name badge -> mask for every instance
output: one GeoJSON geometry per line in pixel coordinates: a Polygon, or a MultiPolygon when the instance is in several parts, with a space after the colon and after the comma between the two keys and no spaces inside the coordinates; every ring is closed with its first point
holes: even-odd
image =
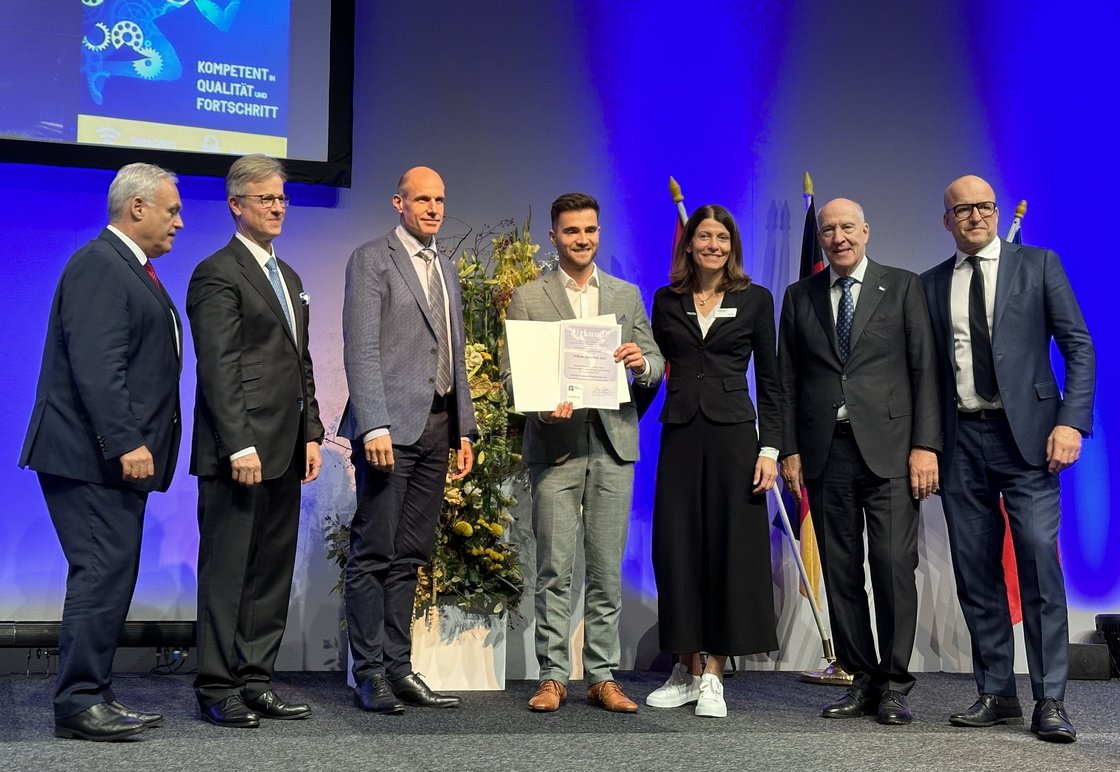
{"type": "Polygon", "coordinates": [[[734,318],[737,314],[737,308],[722,308],[722,307],[715,310],[715,318],[734,318]]]}

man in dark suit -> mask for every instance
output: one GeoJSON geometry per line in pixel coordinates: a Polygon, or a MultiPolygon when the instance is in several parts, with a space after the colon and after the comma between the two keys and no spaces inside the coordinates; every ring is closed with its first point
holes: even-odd
{"type": "Polygon", "coordinates": [[[874,263],[864,254],[870,231],[859,204],[838,198],[819,210],[820,243],[831,267],[788,287],[782,309],[779,339],[779,359],[783,388],[782,477],[797,499],[804,484],[821,536],[820,551],[839,662],[855,679],[845,696],[822,711],[825,718],[852,718],[874,713],[883,724],[906,724],[913,720],[907,696],[915,681],[908,668],[916,632],[917,596],[915,580],[919,501],[928,497],[938,484],[936,452],[942,446],[932,334],[921,283],[914,273],[874,263]],[[866,524],[879,651],[876,655],[864,582],[863,531],[866,524]]]}
{"type": "Polygon", "coordinates": [[[118,637],[127,614],[137,578],[144,511],[149,491],[167,491],[175,468],[180,435],[178,380],[181,369],[181,325],[174,305],[156,277],[151,260],[169,252],[177,232],[183,225],[175,175],[147,163],[123,166],[110,185],[108,199],[110,226],[71,257],[61,275],[52,304],[34,407],[19,463],[37,471],[48,509],[69,566],[59,643],[60,661],[54,704],[56,736],[94,740],[118,740],[162,724],[162,716],[127,709],[114,695],[110,674],[118,637]]]}
{"type": "MultiPolygon", "coordinates": [[[[620,656],[618,626],[622,602],[621,563],[629,521],[635,461],[638,457],[638,415],[631,399],[614,410],[574,410],[572,402],[561,402],[553,412],[527,415],[522,454],[530,474],[537,559],[536,609],[536,654],[540,669],[540,683],[528,706],[536,712],[555,712],[566,699],[570,670],[569,631],[572,606],[571,591],[579,525],[583,526],[586,572],[584,665],[589,683],[588,702],[614,712],[637,712],[637,705],[624,694],[614,675],[620,656]]],[[[506,312],[509,320],[556,321],[613,314],[622,329],[621,344],[613,358],[624,363],[639,384],[656,388],[665,370],[637,287],[600,271],[594,263],[599,244],[599,206],[593,196],[570,192],[552,202],[550,237],[559,254],[559,267],[516,289],[506,312]]],[[[502,375],[510,388],[513,376],[506,356],[502,375]]]]}
{"type": "Polygon", "coordinates": [[[461,698],[432,691],[411,668],[411,627],[418,568],[431,559],[451,449],[457,454],[452,479],[464,478],[473,465],[472,441],[478,434],[465,367],[465,342],[459,281],[455,268],[447,258],[439,255],[435,237],[443,221],[445,192],[442,179],[432,168],[414,167],[403,174],[391,202],[401,218],[394,230],[355,249],[347,265],[343,315],[344,355],[349,397],[340,425],[353,446],[357,500],[345,573],[345,600],[357,704],[364,710],[398,714],[407,705],[422,707],[458,707],[461,698]]]}
{"type": "Polygon", "coordinates": [[[1078,459],[1083,436],[1090,435],[1095,383],[1095,354],[1088,330],[1058,256],[1052,251],[1003,242],[997,236],[998,212],[992,187],[978,176],[965,176],[952,183],[944,192],[943,226],[954,235],[956,254],[922,275],[935,335],[945,441],[941,462],[942,500],[945,511],[959,599],[972,639],[973,666],[980,698],[968,709],[949,718],[955,726],[980,727],[1022,720],[1014,677],[1014,643],[1001,560],[1005,527],[999,497],[1003,496],[1017,561],[1027,659],[1035,705],[1031,729],[1041,740],[1072,743],[1077,734],[1063,707],[1068,663],[1067,606],[1057,541],[1060,519],[1059,473],[1078,459]],[[1051,340],[1056,342],[1065,362],[1065,394],[1058,390],[1050,359],[1051,340]]]}
{"type": "Polygon", "coordinates": [[[259,719],[304,719],[312,714],[309,705],[285,703],[272,688],[273,669],[286,623],[299,523],[301,484],[315,480],[321,468],[320,444],[324,435],[315,394],[311,356],[308,349],[309,299],[295,270],[276,258],[273,242],[280,234],[289,202],[281,163],[264,155],[248,155],[234,162],[226,178],[226,193],[237,231],[229,243],[197,266],[188,285],[187,306],[197,359],[197,386],[191,466],[199,485],[198,632],[199,663],[194,685],[203,718],[218,726],[246,728],[259,727],[259,719]]]}

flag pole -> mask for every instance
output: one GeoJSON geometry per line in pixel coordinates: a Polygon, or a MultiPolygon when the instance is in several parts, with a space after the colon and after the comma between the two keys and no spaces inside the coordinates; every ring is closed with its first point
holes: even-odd
{"type": "Polygon", "coordinates": [[[682,226],[687,223],[688,215],[683,202],[684,197],[680,186],[674,178],[670,175],[669,182],[669,190],[673,201],[677,207],[679,219],[682,226]]]}
{"type": "Polygon", "coordinates": [[[1009,242],[1013,241],[1021,226],[1022,219],[1025,215],[1027,204],[1027,200],[1021,200],[1016,208],[1014,217],[1010,226],[1005,240],[1009,242]]]}

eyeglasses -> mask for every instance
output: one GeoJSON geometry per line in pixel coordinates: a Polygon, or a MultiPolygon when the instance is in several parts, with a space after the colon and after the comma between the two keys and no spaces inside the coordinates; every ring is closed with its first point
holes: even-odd
{"type": "Polygon", "coordinates": [[[964,203],[953,206],[950,209],[957,221],[962,221],[970,218],[974,208],[982,218],[990,217],[995,211],[996,207],[995,202],[989,201],[984,202],[972,203],[964,203]]]}
{"type": "Polygon", "coordinates": [[[244,194],[235,197],[243,199],[248,198],[256,199],[262,208],[267,209],[271,209],[275,203],[279,202],[281,206],[285,208],[289,205],[291,198],[289,195],[276,196],[271,194],[244,194]]]}

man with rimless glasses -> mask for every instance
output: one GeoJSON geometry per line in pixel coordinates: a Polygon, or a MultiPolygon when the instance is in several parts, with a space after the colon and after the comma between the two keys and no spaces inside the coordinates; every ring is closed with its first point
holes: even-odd
{"type": "Polygon", "coordinates": [[[194,687],[204,720],[222,727],[253,728],[263,719],[305,719],[312,713],[309,705],[284,702],[272,688],[272,672],[286,623],[299,522],[300,485],[315,480],[321,467],[320,446],[324,433],[316,400],[308,338],[309,298],[296,271],[278,259],[272,242],[280,235],[289,203],[280,162],[258,153],[237,159],[226,177],[227,202],[236,227],[234,238],[195,269],[186,297],[197,360],[197,390],[190,472],[199,480],[198,638],[199,662],[194,687]]]}
{"type": "Polygon", "coordinates": [[[944,434],[940,481],[959,599],[972,640],[972,656],[979,697],[971,707],[950,717],[953,726],[980,727],[1023,722],[1014,676],[1014,641],[1001,560],[1005,525],[1000,509],[1001,496],[1007,513],[1017,562],[1026,652],[1035,706],[1030,729],[1042,740],[1073,743],[1077,734],[1063,706],[1068,664],[1067,606],[1057,541],[1060,517],[1059,473],[1077,461],[1083,436],[1090,435],[1095,383],[1095,357],[1092,341],[1063,267],[1053,251],[1004,242],[997,237],[998,212],[992,187],[978,176],[964,176],[951,183],[944,193],[943,224],[956,241],[956,254],[922,275],[936,342],[944,434]],[[1059,391],[1050,360],[1051,339],[1056,342],[1065,364],[1064,393],[1059,391]]]}

